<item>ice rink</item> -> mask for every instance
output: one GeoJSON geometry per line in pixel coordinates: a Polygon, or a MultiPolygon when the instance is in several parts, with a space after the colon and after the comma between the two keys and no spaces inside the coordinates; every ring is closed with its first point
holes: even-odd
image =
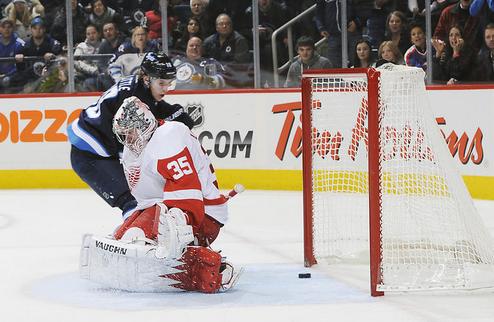
{"type": "MultiPolygon", "coordinates": [[[[244,272],[235,289],[227,293],[209,295],[195,293],[137,294],[106,289],[78,277],[79,249],[83,233],[106,235],[120,222],[119,212],[109,207],[90,190],[0,190],[0,322],[87,321],[149,322],[154,321],[204,322],[209,321],[306,321],[310,322],[321,321],[401,321],[494,321],[494,291],[470,292],[459,294],[398,294],[375,298],[368,296],[368,268],[361,266],[318,268],[303,268],[302,205],[302,192],[258,191],[247,191],[230,201],[230,220],[214,244],[234,264],[244,266],[244,272]],[[298,279],[299,272],[312,272],[312,279],[298,279]]],[[[494,201],[476,201],[476,205],[490,230],[494,233],[494,201]]]]}

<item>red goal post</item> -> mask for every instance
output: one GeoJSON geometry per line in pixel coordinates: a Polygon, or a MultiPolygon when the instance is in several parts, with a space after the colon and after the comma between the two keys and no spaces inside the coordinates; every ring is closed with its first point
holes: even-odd
{"type": "Polygon", "coordinates": [[[377,296],[389,291],[464,289],[494,286],[494,243],[478,214],[441,136],[427,102],[423,70],[401,66],[386,66],[382,69],[348,69],[314,70],[305,72],[302,79],[303,179],[304,199],[304,254],[306,267],[323,262],[369,262],[371,294],[377,296]]]}

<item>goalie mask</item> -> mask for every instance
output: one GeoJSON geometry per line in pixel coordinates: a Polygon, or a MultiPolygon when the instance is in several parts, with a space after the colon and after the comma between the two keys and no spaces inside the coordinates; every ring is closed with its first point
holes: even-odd
{"type": "Polygon", "coordinates": [[[119,142],[138,155],[140,154],[151,137],[158,125],[158,123],[148,106],[136,97],[132,96],[124,100],[113,119],[113,130],[119,142]]]}

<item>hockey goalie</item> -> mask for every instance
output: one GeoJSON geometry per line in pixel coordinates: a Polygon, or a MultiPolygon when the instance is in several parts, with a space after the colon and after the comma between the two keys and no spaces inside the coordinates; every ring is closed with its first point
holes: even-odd
{"type": "Polygon", "coordinates": [[[197,139],[188,127],[178,122],[164,122],[160,125],[146,105],[135,96],[125,100],[115,115],[112,129],[123,146],[122,163],[131,192],[138,202],[137,210],[107,238],[85,234],[81,251],[80,272],[83,277],[113,288],[137,292],[161,292],[175,290],[197,291],[207,293],[226,291],[234,285],[240,273],[218,253],[210,248],[210,244],[215,240],[228,218],[227,197],[220,193],[212,165],[197,139]]]}

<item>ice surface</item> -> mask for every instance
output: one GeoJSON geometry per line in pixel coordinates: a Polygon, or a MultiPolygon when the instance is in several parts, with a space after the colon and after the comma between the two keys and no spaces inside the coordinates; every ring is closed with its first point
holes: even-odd
{"type": "MultiPolygon", "coordinates": [[[[120,322],[181,321],[284,321],[464,321],[494,321],[494,291],[470,292],[459,294],[399,294],[371,299],[368,290],[368,269],[365,265],[304,268],[302,264],[303,255],[302,218],[302,196],[300,192],[261,191],[247,191],[231,200],[230,205],[231,219],[213,245],[235,264],[244,266],[245,270],[234,290],[227,293],[210,295],[194,293],[138,294],[112,290],[79,278],[78,273],[79,248],[83,233],[108,234],[120,222],[119,211],[110,208],[90,190],[2,190],[0,196],[0,321],[31,321],[35,322],[54,321],[116,321],[120,322]],[[298,279],[299,272],[311,272],[312,279],[298,279]]],[[[476,205],[490,230],[494,232],[494,201],[476,201],[476,205]]]]}

